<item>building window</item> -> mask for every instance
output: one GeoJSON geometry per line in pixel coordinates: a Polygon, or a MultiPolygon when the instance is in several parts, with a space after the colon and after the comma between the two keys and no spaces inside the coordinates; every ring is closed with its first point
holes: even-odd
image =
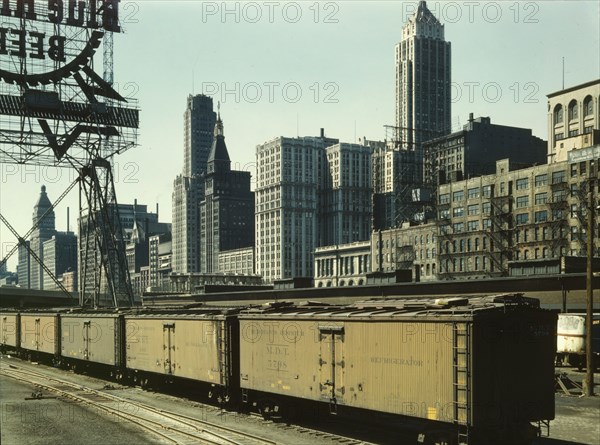
{"type": "Polygon", "coordinates": [[[468,208],[468,215],[471,216],[478,215],[479,211],[479,205],[477,204],[473,204],[475,205],[469,205],[468,208]]]}
{"type": "Polygon", "coordinates": [[[545,192],[543,193],[539,193],[535,195],[535,204],[538,205],[542,205],[547,203],[547,193],[545,192]]]}
{"type": "Polygon", "coordinates": [[[479,221],[474,220],[476,221],[468,221],[468,231],[478,231],[479,221]]]}
{"type": "Polygon", "coordinates": [[[519,190],[524,190],[528,188],[529,187],[529,183],[528,178],[522,178],[516,180],[516,189],[519,190]]]}
{"type": "Polygon", "coordinates": [[[563,122],[563,109],[562,105],[558,104],[557,104],[554,109],[553,116],[553,121],[555,125],[563,122]]]}
{"type": "Polygon", "coordinates": [[[560,170],[562,171],[557,171],[552,173],[552,184],[556,184],[565,182],[566,180],[566,175],[564,170],[560,170]]]}
{"type": "Polygon", "coordinates": [[[521,196],[516,198],[516,207],[519,208],[527,207],[528,205],[528,201],[529,197],[527,196],[521,196]]]}
{"type": "Polygon", "coordinates": [[[570,231],[571,229],[571,241],[576,241],[579,239],[578,232],[578,227],[576,226],[571,226],[570,231]]]}
{"type": "Polygon", "coordinates": [[[592,97],[588,95],[584,100],[583,105],[584,118],[585,117],[594,115],[593,114],[593,104],[592,97]]]}
{"type": "Polygon", "coordinates": [[[529,221],[529,214],[527,213],[523,213],[521,214],[517,214],[516,217],[516,224],[519,225],[527,224],[529,221]]]}
{"type": "Polygon", "coordinates": [[[462,217],[464,214],[464,207],[457,207],[453,209],[453,217],[462,217]]]}
{"type": "Polygon", "coordinates": [[[577,217],[578,209],[578,205],[576,204],[572,204],[570,208],[570,216],[571,218],[575,218],[577,217]]]}
{"type": "Polygon", "coordinates": [[[450,194],[440,194],[439,199],[439,203],[442,204],[446,204],[450,203],[450,194]]]}
{"type": "Polygon", "coordinates": [[[539,211],[534,214],[536,224],[537,223],[546,222],[548,218],[547,211],[539,211]]]}
{"type": "Polygon", "coordinates": [[[576,183],[572,183],[571,185],[570,183],[570,193],[571,197],[576,197],[577,195],[577,191],[578,187],[576,183]]]}
{"type": "Polygon", "coordinates": [[[573,129],[575,130],[569,130],[568,135],[570,137],[574,137],[578,135],[579,134],[578,129],[573,129]]]}
{"type": "Polygon", "coordinates": [[[468,189],[468,198],[471,199],[478,198],[479,196],[479,188],[470,188],[472,189],[468,189]]]}
{"type": "Polygon", "coordinates": [[[488,186],[483,186],[482,191],[483,197],[487,198],[491,197],[492,191],[492,186],[490,185],[486,185],[488,186]]]}
{"type": "Polygon", "coordinates": [[[453,193],[453,202],[459,202],[464,200],[464,191],[457,191],[453,193]]]}
{"type": "Polygon", "coordinates": [[[548,178],[547,174],[540,174],[542,175],[537,175],[535,178],[535,186],[537,187],[544,186],[548,184],[548,178]]]}
{"type": "Polygon", "coordinates": [[[574,120],[578,118],[578,105],[576,100],[572,100],[569,104],[568,109],[568,113],[569,121],[574,120]]]}
{"type": "Polygon", "coordinates": [[[464,232],[464,223],[460,222],[461,223],[457,223],[453,224],[453,227],[454,233],[460,233],[464,232]]]}
{"type": "Polygon", "coordinates": [[[481,222],[483,223],[483,228],[484,230],[488,230],[491,229],[492,225],[491,219],[485,219],[481,222]]]}

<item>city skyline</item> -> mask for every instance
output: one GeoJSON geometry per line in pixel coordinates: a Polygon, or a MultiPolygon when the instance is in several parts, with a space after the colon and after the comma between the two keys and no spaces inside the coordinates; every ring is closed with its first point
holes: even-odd
{"type": "MultiPolygon", "coordinates": [[[[145,3],[121,2],[124,36],[115,35],[115,79],[122,92],[140,98],[141,115],[140,146],[116,158],[116,184],[118,202],[131,203],[135,198],[153,208],[159,202],[162,221],[170,221],[172,180],[182,169],[183,150],[182,113],[187,95],[213,92],[227,118],[233,169],[254,171],[255,147],[278,136],[316,136],[322,126],[328,136],[353,143],[361,136],[375,141],[385,138],[384,125],[394,123],[394,50],[407,17],[415,10],[418,2],[364,2],[311,4],[284,2],[274,13],[270,24],[267,8],[259,22],[250,24],[252,10],[240,8],[239,14],[222,17],[219,2],[159,2],[145,3]],[[296,103],[283,97],[280,86],[299,84],[303,94],[296,103]],[[222,89],[239,86],[242,93],[236,102],[233,94],[222,96],[222,89]],[[168,54],[172,63],[153,68],[161,54],[168,54]],[[258,102],[249,100],[256,83],[263,94],[258,102]],[[303,18],[292,24],[294,5],[299,5],[303,18]],[[177,23],[178,32],[165,30],[172,24],[177,23]],[[274,102],[267,98],[273,86],[274,102]],[[139,56],[133,61],[129,56],[135,52],[139,56]],[[275,31],[282,39],[270,38],[275,31]],[[139,48],[152,48],[146,54],[139,48]]],[[[535,135],[546,140],[546,95],[562,88],[562,57],[565,57],[565,88],[598,78],[598,5],[594,2],[524,2],[517,5],[484,1],[472,10],[463,2],[429,2],[428,6],[445,26],[446,39],[452,42],[453,59],[452,82],[463,93],[453,98],[452,129],[464,125],[471,111],[477,116],[490,116],[495,123],[532,128],[535,135]],[[496,103],[481,97],[485,85],[489,95],[500,87],[501,97],[496,103]],[[587,46],[577,46],[578,35],[588,35],[587,46]],[[496,21],[493,12],[501,11],[501,17],[496,21]]],[[[21,235],[30,228],[30,205],[42,185],[46,185],[52,201],[57,199],[74,176],[72,171],[2,165],[0,210],[21,235]]],[[[56,210],[57,230],[66,230],[66,206],[77,208],[77,192],[72,192],[56,210]]],[[[2,258],[16,242],[4,225],[0,229],[2,258]]],[[[15,255],[9,260],[8,269],[15,271],[15,255]]]]}

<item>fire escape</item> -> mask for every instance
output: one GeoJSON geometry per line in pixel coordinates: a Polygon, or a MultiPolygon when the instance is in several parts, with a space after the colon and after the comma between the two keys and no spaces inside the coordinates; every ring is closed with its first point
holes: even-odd
{"type": "Polygon", "coordinates": [[[495,276],[506,276],[508,268],[506,262],[512,260],[513,256],[512,233],[513,227],[512,198],[512,183],[508,182],[509,190],[507,195],[497,196],[494,189],[490,198],[491,208],[491,212],[490,216],[491,224],[485,231],[490,240],[489,253],[490,263],[491,261],[490,275],[495,276]]]}
{"type": "Polygon", "coordinates": [[[405,245],[401,245],[396,247],[396,269],[412,269],[416,258],[415,249],[413,245],[409,244],[405,245]]]}
{"type": "Polygon", "coordinates": [[[563,254],[562,250],[568,245],[567,233],[568,225],[568,204],[567,200],[568,194],[568,184],[563,181],[551,184],[552,197],[547,201],[551,214],[551,223],[550,227],[551,233],[551,241],[550,245],[551,257],[555,258],[559,257],[563,254]]]}
{"type": "Polygon", "coordinates": [[[450,201],[438,202],[437,207],[437,219],[436,217],[438,237],[437,235],[438,245],[438,256],[439,260],[438,269],[438,275],[443,278],[448,276],[453,273],[449,266],[449,260],[453,253],[453,249],[452,249],[454,237],[450,217],[450,201]]]}

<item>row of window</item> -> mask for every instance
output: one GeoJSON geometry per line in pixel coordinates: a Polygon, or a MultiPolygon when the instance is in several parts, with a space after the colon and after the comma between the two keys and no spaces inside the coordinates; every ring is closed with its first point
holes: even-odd
{"type": "MultiPolygon", "coordinates": [[[[583,102],[583,109],[584,117],[593,116],[593,103],[592,96],[588,94],[585,98],[583,102]]],[[[578,119],[578,103],[574,98],[569,104],[567,108],[568,112],[568,120],[570,121],[578,119]]],[[[564,119],[563,114],[563,107],[561,104],[557,104],[554,108],[553,113],[553,121],[554,125],[562,123],[564,119]]]]}

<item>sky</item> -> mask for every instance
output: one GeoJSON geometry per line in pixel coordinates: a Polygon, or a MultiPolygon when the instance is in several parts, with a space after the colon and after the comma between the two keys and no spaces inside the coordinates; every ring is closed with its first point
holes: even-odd
{"type": "MultiPolygon", "coordinates": [[[[395,45],[400,41],[402,26],[419,2],[381,1],[283,1],[229,2],[156,0],[122,1],[120,5],[120,18],[124,33],[114,35],[114,75],[117,89],[123,95],[137,99],[141,112],[138,146],[114,158],[117,198],[120,203],[133,203],[134,199],[154,210],[159,203],[159,220],[171,223],[171,196],[174,179],[183,167],[183,115],[188,94],[210,94],[220,104],[227,145],[234,169],[255,172],[255,146],[279,136],[316,136],[323,127],[327,136],[354,143],[360,139],[385,140],[385,125],[393,125],[395,112],[395,45]]],[[[492,123],[531,128],[534,135],[547,140],[547,94],[563,89],[563,56],[565,88],[600,78],[600,1],[427,1],[428,7],[445,26],[445,36],[452,46],[452,128],[458,131],[470,115],[491,117],[492,123]]],[[[74,177],[70,169],[0,164],[0,211],[21,235],[31,228],[33,207],[44,184],[51,202],[60,196],[74,177]]],[[[75,226],[78,196],[76,187],[55,210],[57,230],[66,230],[67,205],[71,208],[71,230],[75,226]]],[[[16,241],[4,225],[0,226],[0,257],[4,257],[16,241]]],[[[8,270],[16,271],[17,254],[8,261],[8,270]]]]}

